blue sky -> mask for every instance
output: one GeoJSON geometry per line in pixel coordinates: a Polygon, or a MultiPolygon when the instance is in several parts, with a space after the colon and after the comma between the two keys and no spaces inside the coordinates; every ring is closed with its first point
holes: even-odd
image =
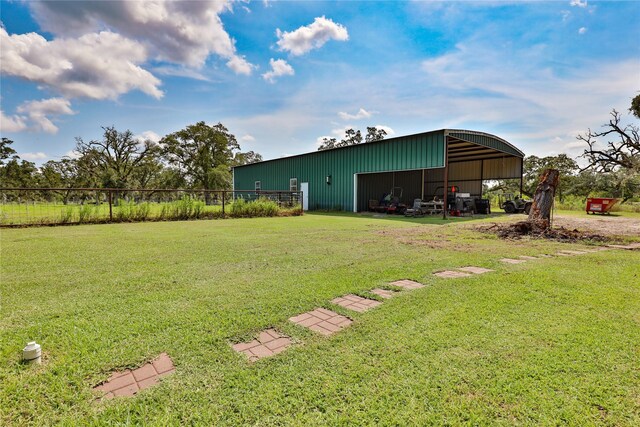
{"type": "Polygon", "coordinates": [[[510,141],[530,155],[578,154],[582,151],[574,135],[604,123],[611,108],[626,111],[640,86],[640,1],[560,1],[394,2],[390,1],[346,2],[207,1],[178,3],[150,1],[123,2],[1,1],[1,133],[15,142],[14,147],[24,158],[40,163],[72,154],[76,136],[87,140],[101,138],[101,126],[112,126],[152,140],[199,121],[225,124],[239,139],[242,149],[258,151],[266,159],[316,150],[319,137],[341,136],[347,127],[383,126],[393,136],[444,128],[464,128],[493,133],[510,141]]]}

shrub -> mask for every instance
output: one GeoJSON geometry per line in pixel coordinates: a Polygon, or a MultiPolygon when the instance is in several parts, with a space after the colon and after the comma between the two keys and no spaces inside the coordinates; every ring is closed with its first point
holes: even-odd
{"type": "Polygon", "coordinates": [[[144,221],[148,219],[150,214],[151,208],[149,203],[148,202],[144,202],[137,205],[134,209],[135,213],[134,212],[134,217],[136,221],[144,221]]]}
{"type": "Polygon", "coordinates": [[[64,224],[69,223],[72,221],[74,212],[74,208],[72,206],[68,206],[61,212],[60,223],[64,224]]]}
{"type": "Polygon", "coordinates": [[[84,205],[79,206],[78,212],[79,222],[80,223],[90,222],[92,217],[93,212],[92,211],[94,210],[92,205],[88,204],[84,204],[84,205]]]}
{"type": "Polygon", "coordinates": [[[229,215],[232,217],[266,217],[277,216],[281,211],[277,203],[265,198],[260,198],[250,202],[247,202],[243,199],[236,199],[231,206],[229,215]]]}

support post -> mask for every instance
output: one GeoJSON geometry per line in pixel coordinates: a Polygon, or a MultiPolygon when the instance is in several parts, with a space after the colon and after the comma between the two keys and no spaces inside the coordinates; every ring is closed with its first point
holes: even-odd
{"type": "Polygon", "coordinates": [[[483,196],[483,184],[484,166],[484,160],[481,160],[480,177],[480,186],[481,184],[480,192],[480,198],[484,197],[483,196]]]}
{"type": "Polygon", "coordinates": [[[222,191],[222,216],[224,219],[225,215],[225,198],[226,192],[224,191],[222,191]]]}
{"type": "Polygon", "coordinates": [[[113,216],[112,205],[113,203],[112,190],[110,190],[108,191],[109,197],[108,195],[109,205],[109,215],[110,221],[113,221],[113,216]]]}
{"type": "Polygon", "coordinates": [[[521,159],[520,177],[520,196],[522,199],[523,195],[523,159],[521,159]]]}
{"type": "Polygon", "coordinates": [[[425,200],[424,199],[424,193],[425,175],[425,171],[426,170],[422,169],[422,174],[421,191],[421,201],[425,200]]]}
{"type": "Polygon", "coordinates": [[[445,162],[444,169],[444,192],[443,199],[444,203],[443,208],[443,219],[447,219],[448,199],[448,144],[447,137],[445,134],[444,153],[444,158],[445,162]]]}

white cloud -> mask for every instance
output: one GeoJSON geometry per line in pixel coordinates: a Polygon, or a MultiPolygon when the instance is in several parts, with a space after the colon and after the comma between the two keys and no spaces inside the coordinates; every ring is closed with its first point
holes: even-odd
{"type": "Polygon", "coordinates": [[[138,135],[135,135],[133,138],[141,143],[146,141],[150,141],[154,143],[158,143],[162,138],[160,135],[153,131],[149,130],[147,130],[138,135]]]}
{"type": "Polygon", "coordinates": [[[245,58],[240,56],[235,55],[225,64],[237,74],[251,75],[253,70],[256,66],[248,62],[245,58]]]}
{"type": "Polygon", "coordinates": [[[587,32],[587,28],[585,27],[581,27],[578,31],[579,34],[582,35],[586,33],[587,32]]]}
{"type": "Polygon", "coordinates": [[[285,60],[281,59],[274,60],[272,57],[270,61],[271,70],[261,75],[263,78],[271,83],[274,83],[276,78],[278,77],[295,74],[294,70],[285,60]]]}
{"type": "Polygon", "coordinates": [[[290,32],[283,32],[279,29],[275,30],[278,38],[277,45],[281,51],[287,51],[296,56],[301,55],[315,48],[321,47],[330,40],[347,41],[349,37],[346,27],[322,16],[323,17],[316,17],[313,23],[307,26],[302,26],[295,30],[290,32]]]}
{"type": "Polygon", "coordinates": [[[339,112],[338,114],[342,120],[358,120],[371,117],[372,113],[368,112],[364,108],[360,108],[358,112],[355,114],[351,114],[344,112],[339,112]]]}
{"type": "Polygon", "coordinates": [[[3,47],[0,52],[1,70],[3,74],[15,76],[47,86],[68,98],[83,97],[98,99],[115,99],[121,94],[137,89],[156,98],[161,98],[163,94],[158,88],[160,81],[150,73],[137,65],[147,60],[146,49],[141,44],[111,32],[87,34],[76,39],[59,39],[48,41],[38,33],[31,33],[19,35],[9,35],[4,28],[0,28],[0,41],[3,47]]]}
{"type": "MultiPolygon", "coordinates": [[[[67,37],[75,37],[107,28],[122,35],[126,38],[133,39],[145,45],[154,58],[195,67],[203,66],[208,56],[213,53],[236,64],[236,50],[234,41],[225,30],[219,15],[231,9],[231,1],[223,0],[182,1],[176,0],[162,1],[152,0],[141,0],[137,1],[95,1],[75,2],[57,1],[41,1],[29,3],[41,28],[58,36],[67,37]]],[[[246,72],[246,68],[239,68],[241,73],[246,72]]]]}
{"type": "Polygon", "coordinates": [[[63,98],[53,98],[37,101],[26,101],[17,108],[17,113],[27,114],[30,122],[29,129],[38,132],[44,132],[53,134],[57,133],[58,128],[49,117],[51,116],[56,117],[62,115],[70,115],[75,113],[70,106],[70,102],[63,98]]]}
{"type": "Polygon", "coordinates": [[[249,134],[244,134],[240,139],[241,141],[246,142],[251,142],[255,141],[255,137],[249,134]]]}
{"type": "Polygon", "coordinates": [[[0,110],[0,131],[5,132],[20,132],[27,129],[27,125],[25,121],[25,117],[16,115],[10,116],[5,115],[4,111],[0,110]]]}
{"type": "MultiPolygon", "coordinates": [[[[553,143],[551,139],[557,135],[566,135],[568,130],[592,128],[605,121],[610,108],[627,108],[629,95],[637,89],[637,70],[640,63],[636,58],[609,63],[594,61],[584,61],[569,72],[556,73],[549,65],[546,46],[534,46],[529,50],[504,52],[496,49],[492,44],[471,41],[467,44],[459,44],[455,51],[423,62],[422,67],[429,85],[427,91],[419,91],[411,101],[405,100],[405,109],[417,117],[429,116],[440,120],[440,127],[468,127],[497,134],[523,148],[527,154],[542,155],[554,149],[562,149],[562,144],[553,143]],[[430,97],[430,105],[421,106],[420,95],[430,97]],[[496,63],[504,64],[499,70],[494,69],[496,63]],[[576,105],[580,105],[580,114],[576,114],[576,105]],[[503,129],[512,129],[509,133],[503,129]]],[[[563,142],[573,142],[573,137],[567,136],[563,142]]],[[[390,103],[386,108],[392,110],[397,107],[390,103]]]]}
{"type": "Polygon", "coordinates": [[[202,73],[192,68],[187,67],[180,65],[163,65],[161,66],[153,67],[151,70],[157,74],[171,76],[182,77],[196,80],[205,81],[210,81],[210,78],[206,76],[202,73]]]}
{"type": "Polygon", "coordinates": [[[49,156],[43,152],[28,152],[26,153],[20,153],[18,154],[20,158],[26,160],[31,161],[47,159],[49,156]]]}
{"type": "Polygon", "coordinates": [[[570,6],[575,6],[583,8],[587,7],[587,0],[571,0],[570,2],[570,6]]]}

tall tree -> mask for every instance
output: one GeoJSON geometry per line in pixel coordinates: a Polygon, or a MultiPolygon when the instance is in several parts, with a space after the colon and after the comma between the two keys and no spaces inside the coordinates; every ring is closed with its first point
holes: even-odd
{"type": "Polygon", "coordinates": [[[124,188],[130,187],[133,183],[132,176],[142,163],[152,157],[158,156],[160,151],[157,145],[148,140],[141,142],[133,136],[132,132],[128,130],[120,132],[113,127],[105,127],[104,129],[103,140],[86,142],[80,137],[76,138],[76,146],[75,151],[79,153],[78,166],[81,173],[91,176],[96,183],[103,187],[124,188]]]}
{"type": "MultiPolygon", "coordinates": [[[[324,150],[341,147],[360,144],[363,143],[363,137],[360,130],[355,130],[350,128],[345,131],[345,137],[339,141],[335,138],[323,138],[322,142],[318,149],[319,150],[324,150]]],[[[378,141],[384,139],[387,133],[384,129],[379,129],[375,127],[367,127],[367,134],[364,138],[364,142],[366,143],[378,141]]]]}
{"type": "Polygon", "coordinates": [[[585,142],[587,146],[582,156],[588,161],[588,165],[582,169],[592,169],[596,171],[608,173],[622,169],[631,174],[640,174],[640,127],[633,124],[622,124],[621,114],[614,109],[611,113],[611,117],[608,123],[603,125],[604,131],[594,131],[590,129],[584,134],[578,135],[577,139],[585,142]]]}
{"type": "Polygon", "coordinates": [[[231,184],[231,178],[230,167],[233,162],[234,154],[240,147],[234,135],[230,133],[226,127],[220,123],[212,126],[207,125],[203,120],[193,125],[189,125],[184,129],[165,136],[160,142],[165,157],[169,164],[179,169],[194,187],[205,189],[216,189],[229,188],[231,184]]]}
{"type": "Polygon", "coordinates": [[[365,138],[365,142],[373,142],[377,141],[382,140],[386,137],[387,133],[384,129],[373,127],[367,127],[367,134],[365,138]]]}
{"type": "Polygon", "coordinates": [[[247,152],[239,152],[235,153],[232,163],[232,166],[238,166],[242,165],[255,163],[263,161],[262,155],[253,151],[249,151],[247,152]]]}
{"type": "Polygon", "coordinates": [[[10,146],[15,142],[3,136],[0,141],[0,166],[4,165],[6,160],[15,159],[19,159],[15,150],[10,146]]]}
{"type": "Polygon", "coordinates": [[[640,119],[640,94],[638,94],[632,99],[631,106],[629,110],[636,118],[640,119]]]}

